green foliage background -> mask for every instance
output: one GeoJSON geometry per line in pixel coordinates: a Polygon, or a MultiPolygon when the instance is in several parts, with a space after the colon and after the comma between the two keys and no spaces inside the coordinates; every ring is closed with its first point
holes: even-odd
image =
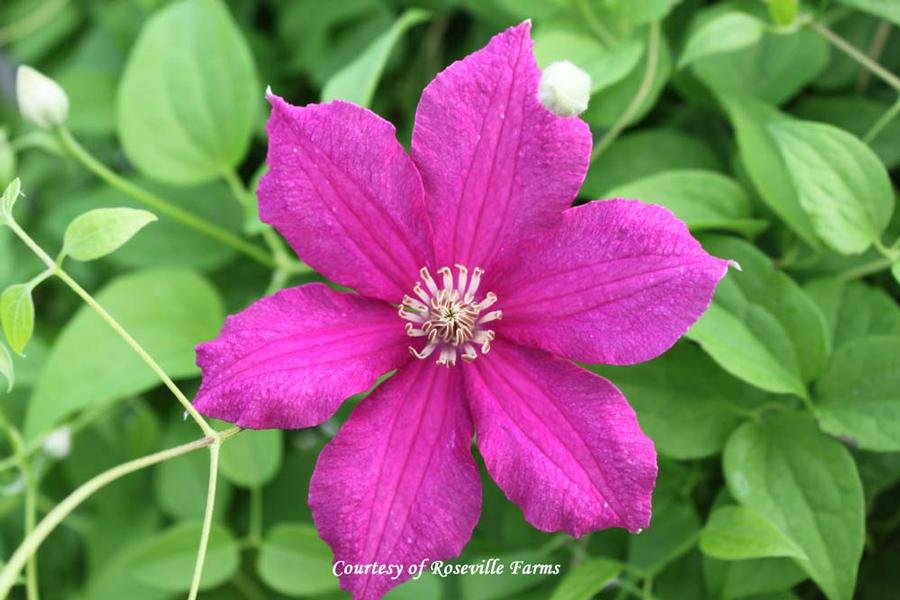
{"type": "MultiPolygon", "coordinates": [[[[67,245],[66,272],[92,294],[190,395],[199,384],[192,345],[215,336],[225,316],[273,289],[315,279],[256,218],[255,190],[265,156],[265,84],[295,104],[343,97],[368,106],[396,124],[401,141],[408,144],[418,94],[439,69],[479,47],[504,27],[532,17],[539,64],[568,58],[592,74],[592,98],[584,117],[595,133],[595,156],[579,201],[626,195],[666,205],[685,221],[711,252],[741,263],[722,283],[710,310],[677,346],[656,361],[633,367],[592,367],[622,387],[661,455],[652,526],[636,537],[614,529],[576,540],[535,531],[485,476],[484,514],[461,562],[493,557],[563,564],[561,576],[425,578],[392,591],[391,598],[645,598],[886,599],[900,590],[900,251],[895,178],[900,161],[900,1],[870,0],[773,1],[625,0],[5,0],[0,6],[0,186],[19,176],[25,194],[13,208],[16,223],[52,255],[67,245]],[[13,71],[18,63],[30,64],[59,81],[71,99],[67,131],[47,132],[26,126],[16,114],[13,71]],[[68,224],[87,210],[114,207],[142,208],[154,213],[106,213],[80,225],[133,240],[93,262],[97,248],[82,248],[68,224]]],[[[0,349],[0,372],[14,374],[14,387],[0,398],[5,433],[0,461],[0,556],[8,558],[23,539],[28,490],[34,492],[38,520],[82,482],[119,464],[202,436],[149,367],[60,279],[41,276],[43,265],[9,228],[0,226],[0,290],[15,285],[0,304],[8,344],[25,358],[0,349]],[[60,428],[72,434],[70,452],[57,451],[60,428]]],[[[37,557],[38,589],[44,599],[182,598],[190,586],[205,505],[209,459],[196,451],[122,478],[91,497],[43,542],[37,557]]],[[[223,444],[212,531],[201,587],[209,598],[342,597],[330,569],[330,550],[317,538],[305,500],[316,455],[351,409],[352,400],[333,421],[313,430],[244,432],[223,444]]],[[[24,583],[11,594],[26,597],[24,583]]]]}

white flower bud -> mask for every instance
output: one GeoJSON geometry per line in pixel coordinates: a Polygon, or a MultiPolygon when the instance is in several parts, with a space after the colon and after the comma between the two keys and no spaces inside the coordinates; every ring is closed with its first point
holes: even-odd
{"type": "Polygon", "coordinates": [[[566,117],[578,115],[585,111],[588,106],[591,85],[590,76],[584,71],[569,61],[559,61],[551,64],[543,71],[539,86],[539,98],[546,108],[558,115],[566,117]]]}
{"type": "Polygon", "coordinates": [[[50,433],[43,443],[42,448],[45,454],[54,459],[63,459],[70,453],[71,447],[71,430],[69,426],[64,426],[50,433]]]}
{"type": "Polygon", "coordinates": [[[19,110],[24,120],[37,126],[46,129],[63,124],[68,116],[69,104],[68,98],[64,90],[54,81],[31,67],[25,65],[18,67],[16,83],[17,97],[19,110]]]}

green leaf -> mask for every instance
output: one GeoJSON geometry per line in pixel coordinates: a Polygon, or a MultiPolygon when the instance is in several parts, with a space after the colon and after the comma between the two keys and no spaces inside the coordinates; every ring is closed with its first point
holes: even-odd
{"type": "Polygon", "coordinates": [[[723,506],[713,511],[701,534],[699,542],[700,548],[706,555],[723,560],[739,560],[772,557],[792,557],[805,558],[803,552],[771,522],[753,509],[745,506],[723,506]]]}
{"type": "Polygon", "coordinates": [[[407,9],[394,23],[389,29],[375,39],[366,50],[330,78],[322,92],[322,101],[326,102],[338,98],[368,107],[371,103],[378,83],[392,50],[406,31],[412,27],[429,19],[431,13],[418,9],[407,9]]]}
{"type": "Polygon", "coordinates": [[[892,267],[891,272],[897,282],[900,283],[900,262],[896,262],[892,267]]]}
{"type": "Polygon", "coordinates": [[[589,170],[580,195],[588,199],[610,198],[609,192],[615,188],[651,175],[675,169],[697,169],[716,170],[722,167],[720,160],[713,151],[700,140],[676,129],[666,128],[644,130],[624,135],[612,145],[599,161],[595,162],[589,170]]]}
{"type": "Polygon", "coordinates": [[[63,247],[63,253],[76,260],[87,261],[94,260],[111,253],[123,245],[145,226],[157,220],[156,216],[145,210],[126,208],[94,209],[81,215],[71,222],[65,233],[63,247]]]}
{"type": "Polygon", "coordinates": [[[593,370],[615,382],[635,409],[642,427],[654,441],[659,453],[678,459],[692,459],[705,457],[719,452],[730,434],[740,423],[739,409],[764,399],[765,395],[731,376],[720,368],[696,345],[683,342],[652,361],[626,367],[606,366],[590,366],[593,370]],[[696,373],[704,373],[702,378],[697,378],[696,373]]]}
{"type": "Polygon", "coordinates": [[[589,74],[591,79],[591,93],[593,94],[621,80],[634,70],[644,51],[644,42],[636,39],[627,40],[609,48],[600,43],[597,38],[573,27],[567,23],[552,22],[536,27],[534,38],[534,51],[539,67],[543,69],[553,62],[567,60],[575,64],[589,74]]]}
{"type": "Polygon", "coordinates": [[[829,433],[848,438],[863,449],[886,452],[900,452],[900,337],[871,336],[858,339],[845,345],[835,352],[822,378],[817,382],[814,398],[815,412],[820,421],[820,427],[829,433]]]}
{"type": "Polygon", "coordinates": [[[21,193],[21,183],[19,178],[15,178],[7,185],[0,199],[0,215],[6,220],[12,220],[12,213],[13,207],[21,193]]]}
{"type": "Polygon", "coordinates": [[[900,336],[900,306],[883,290],[871,287],[859,281],[845,281],[834,278],[821,278],[807,282],[804,287],[804,291],[819,307],[827,322],[831,337],[833,348],[838,349],[848,343],[872,334],[900,336]]]}
{"type": "MultiPolygon", "coordinates": [[[[196,376],[199,372],[195,365],[194,345],[216,336],[224,318],[222,305],[217,293],[206,280],[189,271],[174,269],[153,269],[134,273],[114,279],[96,294],[96,299],[137,341],[168,375],[176,379],[196,376]]],[[[32,439],[66,417],[82,409],[141,393],[160,384],[158,377],[90,307],[83,306],[59,335],[29,403],[25,426],[25,438],[32,439]]]]}
{"type": "Polygon", "coordinates": [[[633,198],[665,206],[694,231],[713,229],[729,230],[749,235],[759,233],[767,226],[766,222],[752,218],[752,202],[740,185],[732,179],[712,171],[686,169],[664,171],[615,188],[605,194],[609,198],[633,198]]]}
{"type": "MultiPolygon", "coordinates": [[[[791,107],[792,113],[804,119],[829,123],[862,138],[891,107],[890,103],[875,99],[855,95],[839,96],[814,96],[805,94],[791,107]]],[[[900,165],[900,120],[894,119],[873,139],[869,142],[869,146],[879,157],[888,170],[900,165]]]]}
{"type": "Polygon", "coordinates": [[[827,246],[841,254],[857,254],[867,249],[873,241],[877,241],[889,222],[893,210],[894,198],[888,174],[876,155],[866,145],[851,134],[830,125],[804,121],[791,122],[777,122],[769,125],[769,129],[786,163],[795,186],[800,204],[808,214],[814,229],[827,246]]]}
{"type": "MultiPolygon", "coordinates": [[[[127,567],[135,579],[145,585],[173,593],[186,592],[190,588],[202,527],[200,522],[183,522],[149,538],[128,558],[127,567]]],[[[200,590],[213,588],[227,581],[237,572],[240,560],[238,544],[228,529],[221,525],[213,524],[210,534],[208,548],[200,584],[200,590]]]]}
{"type": "Polygon", "coordinates": [[[5,344],[0,341],[0,373],[7,381],[7,387],[6,392],[8,393],[12,392],[15,382],[13,360],[11,355],[5,344]]]}
{"type": "Polygon", "coordinates": [[[263,92],[259,85],[251,53],[227,9],[220,0],[182,0],[164,8],[148,20],[132,49],[122,77],[117,100],[118,132],[127,155],[142,172],[158,180],[179,185],[197,184],[214,178],[237,165],[243,157],[250,142],[263,92]]]}
{"type": "Polygon", "coordinates": [[[257,571],[263,582],[277,592],[292,596],[307,596],[325,594],[339,589],[339,582],[332,572],[332,554],[329,548],[319,537],[315,529],[311,524],[301,523],[283,523],[269,530],[264,540],[257,560],[257,571]]]}
{"type": "Polygon", "coordinates": [[[604,558],[591,558],[568,572],[554,591],[551,600],[590,600],[610,583],[619,576],[622,570],[622,566],[619,562],[604,558]]]}
{"type": "Polygon", "coordinates": [[[754,44],[761,38],[764,28],[763,23],[758,19],[745,13],[737,11],[731,11],[718,14],[711,18],[704,21],[690,33],[678,63],[680,69],[700,58],[716,54],[731,52],[754,44]]]}
{"type": "Polygon", "coordinates": [[[808,244],[815,248],[820,246],[809,216],[801,205],[790,174],[771,134],[770,125],[786,121],[787,117],[772,107],[749,97],[721,96],[721,101],[728,114],[736,134],[741,161],[764,203],[808,244]]]}
{"type": "Polygon", "coordinates": [[[806,557],[794,559],[818,585],[830,600],[850,600],[853,596],[858,566],[864,543],[864,509],[862,488],[855,464],[849,453],[840,443],[823,435],[811,419],[798,414],[785,412],[759,423],[747,423],[734,434],[727,444],[723,458],[723,466],[729,490],[740,503],[757,511],[769,520],[803,551],[806,557]]]}
{"type": "Polygon", "coordinates": [[[236,485],[244,487],[258,487],[269,482],[277,473],[282,463],[282,440],[283,436],[281,430],[265,430],[259,431],[245,430],[222,447],[220,461],[220,468],[223,475],[236,485]]]}
{"type": "Polygon", "coordinates": [[[734,238],[710,237],[704,240],[706,249],[714,255],[738,261],[743,271],[731,270],[720,283],[710,308],[685,335],[696,341],[728,372],[762,389],[777,393],[792,393],[802,397],[807,397],[806,385],[821,373],[829,351],[828,334],[825,320],[815,303],[785,274],[774,269],[769,258],[750,245],[734,238]]]}
{"type": "Polygon", "coordinates": [[[891,21],[896,25],[900,26],[900,5],[894,0],[837,0],[843,4],[874,15],[882,17],[891,21]]]}
{"type": "Polygon", "coordinates": [[[652,79],[648,92],[629,123],[634,123],[642,119],[657,102],[668,80],[672,67],[671,51],[665,34],[661,33],[656,53],[652,55],[648,44],[643,44],[644,50],[638,66],[630,71],[627,76],[606,88],[603,93],[592,97],[588,108],[581,117],[590,124],[599,127],[609,127],[616,123],[637,94],[648,70],[652,71],[652,79]]]}
{"type": "Polygon", "coordinates": [[[716,599],[728,600],[753,596],[759,600],[764,597],[755,595],[772,594],[787,591],[808,577],[790,558],[773,558],[751,559],[736,561],[722,561],[704,555],[703,562],[703,572],[707,587],[716,599]]]}
{"type": "MultiPolygon", "coordinates": [[[[154,226],[142,230],[124,246],[106,259],[113,264],[130,269],[165,266],[176,266],[212,272],[234,260],[235,252],[232,248],[189,227],[162,213],[154,226]]],[[[195,187],[172,187],[138,179],[136,184],[161,195],[179,208],[236,234],[240,233],[241,209],[236,202],[228,201],[228,191],[224,184],[217,182],[195,187]]],[[[67,223],[79,213],[90,209],[123,206],[139,208],[142,204],[118,190],[106,185],[76,194],[51,210],[45,220],[47,228],[62,235],[67,223]]]]}
{"type": "Polygon", "coordinates": [[[21,356],[33,333],[35,312],[32,296],[32,283],[10,285],[0,296],[0,318],[4,332],[12,350],[21,356]]]}
{"type": "MultiPolygon", "coordinates": [[[[830,51],[828,43],[813,31],[803,28],[790,34],[778,33],[765,33],[753,44],[731,52],[709,55],[694,61],[691,67],[694,74],[718,96],[725,94],[751,97],[779,106],[798,92],[816,77],[827,64],[830,51]]],[[[733,11],[732,4],[726,3],[714,6],[701,13],[697,19],[698,29],[705,20],[714,18],[721,13],[733,11]]],[[[766,20],[765,7],[760,3],[744,3],[737,5],[762,20],[766,20]]]]}
{"type": "Polygon", "coordinates": [[[646,24],[663,18],[670,12],[673,7],[681,2],[681,0],[643,0],[636,2],[633,0],[601,0],[617,17],[632,25],[637,25],[646,24]]]}

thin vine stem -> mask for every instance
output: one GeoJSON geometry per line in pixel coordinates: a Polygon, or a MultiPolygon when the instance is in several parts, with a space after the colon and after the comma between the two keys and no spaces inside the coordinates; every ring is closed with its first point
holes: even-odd
{"type": "Polygon", "coordinates": [[[177,206],[166,200],[138,186],[114,172],[88,152],[65,127],[56,129],[58,139],[63,149],[87,168],[110,185],[129,195],[140,202],[169,217],[233,248],[268,268],[273,268],[277,266],[274,258],[262,248],[177,206]]]}
{"type": "Polygon", "coordinates": [[[7,597],[24,565],[55,528],[84,501],[104,487],[126,475],[204,447],[223,442],[239,432],[240,428],[234,427],[222,432],[216,432],[212,435],[118,465],[94,477],[80,486],[64,499],[44,517],[23,541],[0,571],[0,598],[7,597]]]}
{"type": "Polygon", "coordinates": [[[217,438],[209,447],[210,453],[210,465],[207,496],[201,535],[189,596],[189,600],[195,600],[199,591],[212,523],[215,504],[218,473],[218,467],[221,445],[221,440],[217,438]]]}
{"type": "MultiPolygon", "coordinates": [[[[893,25],[888,20],[883,20],[876,30],[869,48],[867,55],[872,62],[877,62],[880,58],[890,36],[893,25]]],[[[856,89],[858,93],[863,93],[869,82],[871,76],[871,72],[867,70],[863,70],[858,78],[856,89]]]]}
{"type": "Polygon", "coordinates": [[[651,24],[648,37],[647,56],[647,64],[643,78],[637,91],[631,101],[617,121],[606,133],[594,149],[591,156],[591,162],[595,161],[620,135],[637,113],[650,92],[655,78],[659,59],[660,31],[660,24],[658,20],[651,24]]]}
{"type": "Polygon", "coordinates": [[[873,60],[866,54],[855,47],[823,24],[814,20],[810,20],[807,25],[835,46],[900,93],[900,79],[892,73],[873,60]]]}
{"type": "MultiPolygon", "coordinates": [[[[0,410],[0,424],[7,436],[25,485],[24,510],[24,531],[26,537],[32,533],[35,527],[37,511],[38,491],[38,485],[36,476],[28,461],[25,451],[25,444],[18,430],[9,422],[4,413],[0,410]]],[[[26,571],[26,595],[28,600],[38,600],[39,596],[37,561],[36,552],[29,557],[25,567],[26,571]]]]}
{"type": "Polygon", "coordinates": [[[111,327],[153,371],[178,400],[198,425],[206,436],[215,435],[215,431],[196,410],[190,401],[161,367],[125,329],[122,325],[105,310],[97,301],[60,267],[59,260],[53,260],[15,221],[10,220],[8,224],[11,229],[48,268],[71,289],[111,327]]]}
{"type": "Polygon", "coordinates": [[[862,139],[866,144],[870,144],[887,126],[900,112],[900,97],[889,110],[884,113],[879,119],[866,133],[862,139]]]}

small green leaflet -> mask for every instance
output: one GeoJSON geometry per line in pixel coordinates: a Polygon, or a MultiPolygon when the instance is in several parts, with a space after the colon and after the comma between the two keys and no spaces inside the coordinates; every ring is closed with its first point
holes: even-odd
{"type": "Polygon", "coordinates": [[[76,260],[85,261],[94,260],[113,252],[124,244],[146,225],[157,220],[156,216],[145,210],[126,208],[108,208],[104,209],[95,209],[82,214],[71,222],[64,235],[63,253],[76,260]]]}
{"type": "Polygon", "coordinates": [[[10,393],[14,386],[15,381],[14,372],[14,368],[11,355],[5,344],[0,341],[0,373],[7,381],[7,387],[6,392],[10,393]]]}
{"type": "Polygon", "coordinates": [[[791,557],[805,557],[802,551],[771,522],[753,509],[743,506],[723,506],[713,511],[701,534],[699,542],[701,550],[708,556],[724,560],[740,560],[760,558],[786,556],[791,557]]]}
{"type": "Polygon", "coordinates": [[[246,430],[223,446],[220,459],[220,467],[222,475],[236,485],[249,488],[262,486],[270,481],[277,473],[281,465],[283,436],[280,430],[273,429],[260,431],[246,430]]]}
{"type": "Polygon", "coordinates": [[[604,558],[591,558],[569,571],[562,580],[551,596],[551,600],[589,600],[594,597],[621,573],[622,565],[618,562],[604,558]]]}
{"type": "Polygon", "coordinates": [[[260,550],[257,561],[257,570],[262,581],[278,592],[293,596],[311,596],[339,591],[339,580],[332,574],[331,563],[332,554],[329,548],[319,537],[315,529],[311,524],[301,523],[282,523],[272,528],[267,534],[260,550]],[[300,572],[303,576],[297,577],[300,572]]]}
{"type": "Polygon", "coordinates": [[[33,333],[34,325],[34,308],[32,296],[32,283],[10,285],[0,296],[0,318],[4,332],[12,350],[21,356],[33,333]]]}
{"type": "Polygon", "coordinates": [[[856,254],[862,252],[878,239],[887,226],[893,211],[894,198],[888,173],[874,152],[852,134],[831,125],[806,121],[783,121],[770,124],[768,128],[785,161],[796,190],[799,203],[808,215],[816,233],[831,249],[842,254],[856,254]]]}
{"type": "Polygon", "coordinates": [[[389,29],[373,41],[365,51],[335,74],[325,85],[322,94],[322,101],[326,102],[338,98],[368,107],[371,103],[377,85],[392,50],[404,33],[410,28],[429,19],[431,13],[417,9],[409,9],[395,21],[389,29]]]}
{"type": "Polygon", "coordinates": [[[8,220],[12,220],[12,210],[15,203],[21,193],[21,183],[20,179],[16,178],[6,187],[0,199],[0,216],[2,216],[4,221],[8,220]]]}
{"type": "Polygon", "coordinates": [[[718,14],[699,25],[690,35],[678,63],[680,69],[698,59],[710,55],[731,52],[754,44],[759,41],[763,33],[764,25],[759,19],[745,13],[737,11],[732,11],[718,14]]]}

